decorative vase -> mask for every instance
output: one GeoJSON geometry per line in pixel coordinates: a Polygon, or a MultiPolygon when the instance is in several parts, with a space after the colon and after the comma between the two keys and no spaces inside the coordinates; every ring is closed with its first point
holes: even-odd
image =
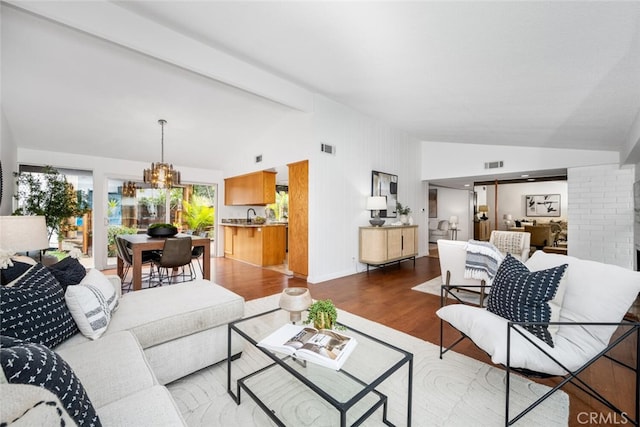
{"type": "Polygon", "coordinates": [[[409,224],[408,215],[404,214],[401,214],[400,217],[400,222],[404,225],[405,225],[409,224]]]}

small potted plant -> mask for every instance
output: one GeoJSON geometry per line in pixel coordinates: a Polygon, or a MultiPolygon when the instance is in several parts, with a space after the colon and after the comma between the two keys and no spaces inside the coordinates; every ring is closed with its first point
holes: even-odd
{"type": "Polygon", "coordinates": [[[327,299],[328,300],[319,300],[313,303],[308,309],[308,314],[307,319],[302,323],[307,324],[313,322],[315,329],[332,329],[336,327],[337,317],[337,311],[335,306],[331,300],[327,299]]]}
{"type": "Polygon", "coordinates": [[[396,202],[396,209],[398,213],[400,216],[400,222],[403,224],[407,224],[409,223],[408,216],[410,212],[411,214],[411,208],[407,206],[403,206],[400,202],[396,202]]]}

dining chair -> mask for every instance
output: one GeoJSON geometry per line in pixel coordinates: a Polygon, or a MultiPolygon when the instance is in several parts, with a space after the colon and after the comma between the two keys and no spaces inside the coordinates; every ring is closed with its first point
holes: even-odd
{"type": "MultiPolygon", "coordinates": [[[[192,263],[194,259],[198,265],[203,278],[204,274],[203,262],[200,260],[204,253],[204,246],[197,246],[192,248],[192,263]]],[[[191,275],[193,279],[197,278],[194,271],[192,265],[189,266],[191,275]]],[[[208,232],[204,231],[206,232],[199,233],[199,237],[208,237],[208,232]]]]}
{"type": "MultiPolygon", "coordinates": [[[[117,256],[122,260],[124,269],[121,279],[122,285],[122,292],[127,292],[132,290],[133,277],[130,281],[125,280],[133,263],[133,255],[130,249],[126,246],[126,241],[117,235],[115,239],[116,245],[117,256]]],[[[154,254],[145,250],[142,254],[142,268],[145,264],[150,266],[152,261],[154,254]]],[[[150,274],[143,274],[143,280],[149,278],[150,274]]]]}
{"type": "MultiPolygon", "coordinates": [[[[152,268],[149,280],[150,286],[161,286],[166,283],[177,282],[177,277],[182,277],[181,281],[185,281],[186,275],[184,271],[185,266],[191,267],[192,253],[192,241],[191,237],[181,237],[177,238],[166,238],[164,244],[161,254],[156,254],[152,259],[152,263],[156,268],[158,276],[156,280],[154,268],[152,268]],[[176,273],[179,268],[182,268],[182,272],[177,274],[176,273]],[[170,268],[173,273],[170,273],[170,268]]],[[[192,272],[189,276],[189,280],[193,280],[192,272]]]]}

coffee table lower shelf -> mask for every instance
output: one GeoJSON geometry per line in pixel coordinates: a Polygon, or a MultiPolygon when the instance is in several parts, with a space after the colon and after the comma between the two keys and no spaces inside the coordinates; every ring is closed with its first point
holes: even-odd
{"type": "MultiPolygon", "coordinates": [[[[257,371],[238,379],[236,393],[231,390],[227,391],[238,405],[241,403],[241,390],[244,390],[251,399],[279,426],[285,427],[287,425],[279,416],[276,410],[272,409],[268,402],[265,402],[266,398],[260,398],[257,393],[252,390],[252,381],[269,381],[269,375],[278,375],[271,372],[278,369],[278,363],[272,363],[257,371]],[[261,376],[266,376],[266,379],[260,379],[261,376]]],[[[340,415],[340,426],[347,426],[347,412],[350,410],[359,414],[358,418],[348,425],[355,426],[360,425],[381,407],[383,408],[382,420],[385,425],[392,426],[396,426],[387,419],[387,408],[388,400],[386,395],[375,390],[367,394],[369,395],[361,399],[354,406],[347,408],[336,402],[335,404],[331,402],[333,407],[339,411],[340,415]]],[[[296,384],[292,384],[292,389],[289,390],[289,394],[300,396],[304,393],[305,388],[312,390],[300,382],[296,384]]],[[[358,379],[343,371],[341,372],[348,376],[353,380],[358,381],[358,379]]],[[[295,377],[289,377],[293,380],[295,377]]]]}

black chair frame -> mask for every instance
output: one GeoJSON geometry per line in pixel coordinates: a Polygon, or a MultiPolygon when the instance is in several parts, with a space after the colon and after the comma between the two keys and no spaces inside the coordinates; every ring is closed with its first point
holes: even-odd
{"type": "MultiPolygon", "coordinates": [[[[640,322],[623,321],[619,323],[591,322],[515,322],[509,321],[507,331],[507,363],[503,366],[506,371],[505,420],[505,426],[513,425],[558,390],[570,383],[620,416],[626,423],[639,427],[640,412],[640,322]],[[528,325],[589,326],[614,326],[625,329],[618,337],[614,339],[601,351],[574,371],[570,370],[536,342],[519,327],[528,325]],[[604,357],[625,368],[635,372],[635,407],[632,419],[627,412],[620,409],[578,376],[578,375],[602,357],[604,357]],[[558,377],[564,379],[537,400],[510,419],[510,378],[513,372],[528,377],[558,377]],[[511,367],[511,336],[514,332],[519,334],[558,366],[568,373],[565,375],[554,375],[511,367]],[[636,366],[629,365],[607,354],[631,336],[635,336],[636,346],[636,366]]],[[[440,360],[443,355],[465,339],[473,340],[465,334],[458,330],[461,336],[445,349],[444,344],[444,320],[440,318],[440,360]]],[[[446,294],[450,294],[464,304],[451,291],[458,287],[449,285],[442,285],[441,294],[441,303],[445,301],[446,294]]]]}

